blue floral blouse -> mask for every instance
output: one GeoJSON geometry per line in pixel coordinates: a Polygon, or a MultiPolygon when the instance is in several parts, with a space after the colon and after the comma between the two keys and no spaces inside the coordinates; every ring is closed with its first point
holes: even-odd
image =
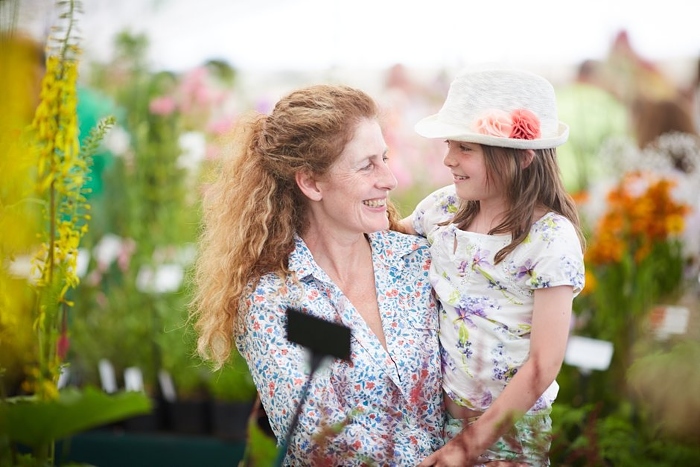
{"type": "Polygon", "coordinates": [[[284,280],[273,274],[263,276],[254,292],[245,299],[245,311],[239,317],[236,344],[241,355],[246,359],[279,445],[285,437],[309,374],[307,350],[286,340],[286,308],[291,306],[317,317],[351,327],[351,362],[336,359],[319,368],[315,373],[285,460],[286,465],[344,465],[414,466],[442,444],[443,413],[438,332],[438,307],[428,279],[430,265],[429,248],[424,239],[393,232],[377,232],[369,235],[372,251],[379,309],[388,350],[386,350],[349,301],[314,260],[303,240],[297,236],[295,248],[289,259],[289,267],[298,279],[298,283],[288,277],[284,280]]]}
{"type": "MultiPolygon", "coordinates": [[[[485,411],[502,391],[528,357],[535,289],[571,285],[576,296],[584,287],[584,266],[582,249],[574,227],[568,219],[550,211],[533,224],[526,239],[498,265],[493,260],[497,252],[510,243],[511,235],[488,235],[460,230],[455,224],[437,225],[452,218],[459,208],[460,201],[455,193],[453,184],[431,194],[418,204],[413,215],[414,227],[418,233],[427,237],[431,246],[432,262],[430,280],[441,303],[440,338],[442,349],[443,384],[445,392],[457,403],[474,410],[485,411]]],[[[558,385],[555,380],[530,409],[531,414],[549,410],[558,393],[558,385]]]]}

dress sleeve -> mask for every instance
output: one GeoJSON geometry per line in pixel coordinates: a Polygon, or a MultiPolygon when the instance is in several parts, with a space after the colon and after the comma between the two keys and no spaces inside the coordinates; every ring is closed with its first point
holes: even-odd
{"type": "Polygon", "coordinates": [[[421,201],[417,205],[413,212],[413,227],[419,235],[426,237],[440,223],[451,219],[458,211],[460,202],[455,192],[454,185],[450,185],[439,189],[430,194],[421,201]]]}
{"type": "Polygon", "coordinates": [[[569,220],[561,216],[554,216],[531,231],[529,240],[531,247],[526,250],[528,258],[522,258],[523,264],[530,264],[532,268],[529,274],[528,285],[533,289],[566,285],[573,286],[574,297],[581,292],[584,286],[585,271],[582,247],[575,229],[569,220]]]}

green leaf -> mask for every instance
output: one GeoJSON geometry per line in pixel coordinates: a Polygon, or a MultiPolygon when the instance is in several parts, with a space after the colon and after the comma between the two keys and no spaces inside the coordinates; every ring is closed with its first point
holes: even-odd
{"type": "Polygon", "coordinates": [[[248,421],[248,437],[245,455],[243,460],[240,465],[243,466],[269,467],[275,466],[279,454],[275,439],[268,436],[258,425],[257,421],[253,418],[248,421]]]}
{"type": "Polygon", "coordinates": [[[31,398],[6,399],[0,406],[0,435],[6,435],[10,441],[14,441],[30,446],[37,446],[57,440],[91,428],[140,414],[147,413],[152,409],[150,399],[143,393],[131,392],[109,395],[96,388],[88,387],[82,392],[76,389],[68,389],[61,392],[59,399],[52,401],[43,401],[31,398]]]}

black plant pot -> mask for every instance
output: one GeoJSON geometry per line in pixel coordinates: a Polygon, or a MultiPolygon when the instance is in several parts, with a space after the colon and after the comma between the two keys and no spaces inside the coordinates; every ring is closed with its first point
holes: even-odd
{"type": "Polygon", "coordinates": [[[210,404],[211,410],[212,434],[217,437],[229,440],[245,441],[247,434],[247,424],[253,408],[254,401],[235,402],[229,401],[215,400],[210,404]]]}
{"type": "Polygon", "coordinates": [[[145,414],[139,415],[123,420],[121,425],[125,431],[143,433],[157,432],[163,430],[165,425],[165,402],[159,398],[155,398],[151,400],[152,402],[152,408],[150,412],[145,414]]]}
{"type": "Polygon", "coordinates": [[[181,434],[198,435],[207,435],[211,434],[211,430],[210,401],[206,400],[181,400],[168,403],[168,418],[170,431],[181,434]]]}

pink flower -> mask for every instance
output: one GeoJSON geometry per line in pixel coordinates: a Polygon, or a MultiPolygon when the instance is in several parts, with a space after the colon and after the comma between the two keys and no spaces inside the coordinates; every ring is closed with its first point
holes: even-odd
{"type": "Polygon", "coordinates": [[[493,110],[475,120],[474,127],[477,133],[498,137],[507,138],[532,140],[540,137],[540,123],[538,117],[532,112],[526,109],[517,109],[509,114],[507,112],[499,110],[493,110]]]}
{"type": "Polygon", "coordinates": [[[235,121],[233,116],[225,116],[208,124],[207,131],[215,135],[222,135],[226,133],[233,128],[235,121]]]}
{"type": "Polygon", "coordinates": [[[174,99],[170,97],[159,97],[152,100],[149,104],[149,109],[152,114],[157,115],[165,116],[169,115],[175,111],[176,107],[176,103],[174,99]]]}
{"type": "Polygon", "coordinates": [[[121,247],[117,259],[117,263],[121,271],[127,272],[129,268],[131,258],[136,249],[136,243],[132,238],[127,238],[122,242],[121,247]]]}
{"type": "Polygon", "coordinates": [[[499,110],[494,110],[476,120],[474,124],[476,132],[481,134],[499,137],[509,137],[512,131],[513,125],[511,116],[507,112],[499,110]]]}
{"type": "Polygon", "coordinates": [[[531,140],[539,138],[541,134],[540,129],[540,123],[538,117],[532,112],[526,109],[517,109],[511,113],[513,125],[509,138],[531,140]]]}

